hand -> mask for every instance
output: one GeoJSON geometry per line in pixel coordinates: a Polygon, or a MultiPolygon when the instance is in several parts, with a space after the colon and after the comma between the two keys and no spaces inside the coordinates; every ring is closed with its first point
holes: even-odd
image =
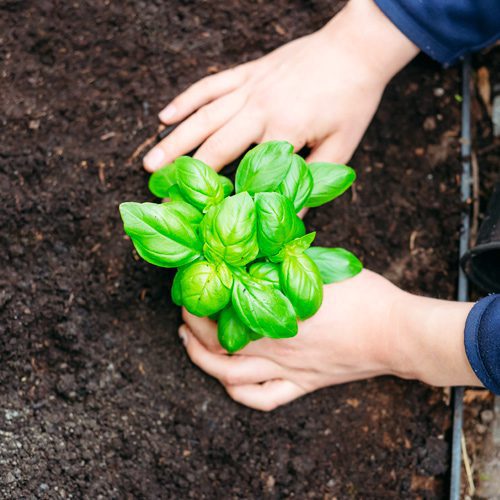
{"type": "Polygon", "coordinates": [[[337,284],[325,286],[323,305],[315,316],[299,324],[299,334],[294,338],[277,340],[265,338],[251,343],[236,354],[229,357],[218,343],[215,323],[206,318],[198,318],[183,310],[183,317],[186,323],[180,327],[179,332],[191,360],[203,370],[220,381],[234,400],[252,408],[268,411],[310,392],[326,386],[387,374],[420,379],[435,385],[480,384],[466,360],[463,344],[463,331],[465,319],[472,304],[456,303],[418,297],[405,293],[377,274],[365,270],[355,277],[337,284]]]}
{"type": "Polygon", "coordinates": [[[144,163],[146,170],[153,171],[198,147],[195,156],[218,170],[244,152],[251,144],[271,140],[286,140],[293,144],[296,151],[306,145],[313,149],[308,161],[322,161],[345,162],[349,160],[376,110],[386,84],[398,70],[417,54],[418,50],[385,16],[374,3],[368,0],[352,0],[334,19],[318,32],[294,41],[257,60],[203,79],[192,86],[172,101],[158,116],[166,125],[183,121],[176,129],[145,156],[144,163]]]}

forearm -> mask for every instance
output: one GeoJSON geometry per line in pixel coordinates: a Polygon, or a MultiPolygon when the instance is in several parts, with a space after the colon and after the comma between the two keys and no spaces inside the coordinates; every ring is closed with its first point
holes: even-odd
{"type": "Polygon", "coordinates": [[[467,358],[464,345],[464,332],[466,320],[473,304],[432,299],[404,293],[398,302],[396,314],[397,320],[394,324],[394,338],[397,354],[394,369],[395,374],[405,378],[417,379],[435,386],[448,386],[461,385],[478,386],[482,385],[474,373],[467,358]]]}
{"type": "Polygon", "coordinates": [[[372,0],[351,0],[342,11],[329,22],[322,30],[332,41],[345,45],[345,52],[353,54],[360,64],[365,66],[371,74],[383,81],[384,85],[411,60],[419,53],[418,47],[401,32],[385,15],[372,0]]]}

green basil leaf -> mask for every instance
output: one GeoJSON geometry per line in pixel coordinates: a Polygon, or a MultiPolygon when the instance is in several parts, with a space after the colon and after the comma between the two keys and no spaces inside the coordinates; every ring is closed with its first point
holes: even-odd
{"type": "Polygon", "coordinates": [[[251,341],[255,341],[260,339],[263,338],[263,335],[260,334],[249,329],[249,336],[251,341]]]}
{"type": "Polygon", "coordinates": [[[282,289],[294,307],[298,317],[301,319],[306,319],[314,315],[320,307],[323,299],[323,284],[318,267],[306,254],[302,253],[297,255],[286,255],[280,267],[280,280],[282,289]]]}
{"type": "Polygon", "coordinates": [[[339,164],[317,162],[309,164],[313,180],[313,189],[305,205],[307,207],[316,207],[324,204],[339,196],[347,190],[352,184],[356,177],[355,170],[348,166],[339,164]]]}
{"type": "Polygon", "coordinates": [[[210,260],[222,260],[233,266],[243,266],[255,259],[259,250],[256,233],[256,219],[254,202],[248,193],[244,192],[227,198],[217,206],[210,209],[206,214],[202,229],[205,244],[204,251],[210,260]]]}
{"type": "Polygon", "coordinates": [[[174,164],[176,168],[176,175],[178,186],[182,195],[198,209],[205,211],[211,206],[221,202],[224,196],[223,187],[216,172],[211,168],[199,160],[185,156],[181,156],[175,160],[174,164]]]}
{"type": "Polygon", "coordinates": [[[359,259],[352,253],[342,248],[334,248],[312,247],[306,250],[306,253],[317,265],[323,281],[326,284],[342,281],[352,277],[361,272],[363,265],[359,259]]]}
{"type": "Polygon", "coordinates": [[[311,246],[316,236],[316,232],[312,232],[305,235],[295,239],[286,245],[286,249],[288,254],[298,255],[302,253],[311,246]]]}
{"type": "Polygon", "coordinates": [[[233,192],[234,188],[232,181],[228,178],[222,175],[219,175],[219,181],[221,182],[223,189],[224,197],[228,197],[233,192]]]}
{"type": "Polygon", "coordinates": [[[163,203],[179,215],[183,217],[190,223],[194,225],[199,225],[203,218],[203,214],[198,210],[190,204],[184,201],[171,201],[163,203]]]}
{"type": "Polygon", "coordinates": [[[287,255],[299,255],[305,252],[310,246],[314,240],[317,232],[312,232],[298,238],[296,238],[288,243],[275,255],[268,258],[273,262],[276,263],[282,262],[287,255]]]}
{"type": "Polygon", "coordinates": [[[293,240],[301,237],[305,235],[306,232],[305,227],[304,221],[297,216],[296,216],[293,221],[293,227],[291,231],[291,240],[293,240]]]}
{"type": "Polygon", "coordinates": [[[212,315],[224,308],[229,302],[231,295],[230,290],[224,285],[217,272],[216,266],[212,263],[205,261],[198,261],[184,268],[180,278],[180,284],[182,292],[182,302],[186,309],[193,314],[201,317],[212,315]]]}
{"type": "Polygon", "coordinates": [[[239,193],[247,191],[251,194],[266,191],[274,191],[284,179],[289,171],[293,156],[293,147],[290,143],[283,141],[270,141],[258,145],[245,154],[238,167],[235,178],[236,192],[239,193]]]}
{"type": "Polygon", "coordinates": [[[296,212],[299,212],[303,208],[311,193],[313,188],[313,179],[311,173],[307,164],[303,158],[296,154],[294,154],[292,158],[291,166],[286,176],[282,182],[278,187],[277,191],[287,197],[293,204],[296,212]]]}
{"type": "Polygon", "coordinates": [[[272,192],[263,192],[255,194],[255,205],[257,217],[257,237],[260,251],[263,256],[272,256],[279,252],[283,245],[292,240],[296,234],[300,233],[304,225],[297,216],[291,201],[281,194],[272,192]]]}
{"type": "Polygon", "coordinates": [[[172,301],[178,306],[182,306],[182,295],[181,282],[181,278],[182,270],[185,268],[182,268],[178,269],[174,277],[173,283],[172,284],[171,293],[172,301]]]}
{"type": "Polygon", "coordinates": [[[181,201],[186,203],[190,203],[189,202],[182,194],[180,189],[179,188],[178,184],[175,184],[168,189],[166,198],[167,198],[171,201],[181,201]]]}
{"type": "Polygon", "coordinates": [[[176,176],[176,170],[174,165],[170,164],[160,169],[155,172],[150,176],[148,186],[151,193],[160,198],[164,198],[169,197],[168,191],[171,187],[177,183],[176,176]]]}
{"type": "Polygon", "coordinates": [[[285,338],[295,336],[298,330],[298,326],[294,309],[288,298],[279,290],[270,284],[241,273],[234,281],[232,293],[232,304],[241,321],[249,328],[262,336],[274,338],[285,338]]]}
{"type": "Polygon", "coordinates": [[[227,306],[220,314],[218,320],[218,338],[219,342],[224,349],[230,353],[233,353],[238,351],[245,347],[251,340],[250,335],[250,331],[246,325],[241,321],[232,306],[227,306]]]}
{"type": "Polygon", "coordinates": [[[252,277],[263,280],[270,283],[274,286],[279,289],[280,287],[280,279],[279,268],[276,264],[269,262],[258,262],[251,265],[248,272],[252,277]]]}
{"type": "Polygon", "coordinates": [[[208,210],[204,215],[199,227],[199,230],[202,241],[205,243],[211,236],[212,227],[214,218],[219,208],[218,204],[217,206],[211,206],[208,210]]]}
{"type": "Polygon", "coordinates": [[[129,235],[138,253],[144,260],[161,267],[178,267],[192,262],[200,256],[201,250],[201,245],[195,229],[185,218],[166,204],[142,203],[127,202],[120,205],[120,212],[124,225],[125,232],[129,235]]]}
{"type": "Polygon", "coordinates": [[[220,279],[226,288],[230,289],[232,288],[233,278],[231,271],[225,262],[220,262],[215,265],[217,266],[216,267],[217,273],[220,279]]]}

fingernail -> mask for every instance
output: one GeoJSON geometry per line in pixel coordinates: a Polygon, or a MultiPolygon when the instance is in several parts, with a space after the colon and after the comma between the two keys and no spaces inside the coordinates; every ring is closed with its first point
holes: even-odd
{"type": "Polygon", "coordinates": [[[165,165],[166,163],[165,158],[165,154],[161,148],[155,147],[150,151],[146,154],[143,160],[145,167],[151,170],[155,170],[165,165]]]}
{"type": "Polygon", "coordinates": [[[175,115],[176,111],[176,107],[170,104],[159,113],[159,118],[160,120],[165,122],[172,118],[175,115]]]}
{"type": "Polygon", "coordinates": [[[187,346],[188,340],[188,336],[186,330],[187,329],[183,326],[181,326],[178,333],[181,340],[185,348],[187,346]]]}

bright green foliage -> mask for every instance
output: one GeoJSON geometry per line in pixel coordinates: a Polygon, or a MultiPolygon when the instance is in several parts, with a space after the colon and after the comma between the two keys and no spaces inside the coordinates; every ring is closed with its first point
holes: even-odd
{"type": "Polygon", "coordinates": [[[169,197],[169,189],[173,186],[177,184],[176,175],[176,170],[173,164],[170,164],[153,173],[149,180],[149,188],[152,193],[156,196],[160,198],[164,198],[169,197]]]}
{"type": "Polygon", "coordinates": [[[220,204],[211,208],[203,225],[204,250],[209,260],[224,261],[228,264],[236,266],[243,266],[254,260],[259,251],[257,239],[255,205],[251,196],[244,192],[227,198],[220,204]]]}
{"type": "Polygon", "coordinates": [[[183,304],[190,313],[199,316],[208,316],[214,314],[222,309],[229,303],[231,291],[224,284],[217,271],[216,265],[207,261],[198,261],[184,268],[180,277],[180,290],[179,294],[183,304]]]}
{"type": "Polygon", "coordinates": [[[243,348],[252,340],[251,336],[251,332],[247,326],[242,322],[232,306],[227,306],[220,314],[218,320],[218,338],[219,342],[224,349],[230,353],[233,353],[243,348]]]}
{"type": "Polygon", "coordinates": [[[124,224],[125,231],[131,238],[138,253],[144,260],[161,267],[178,267],[192,262],[201,255],[201,244],[197,234],[195,226],[191,223],[176,210],[166,204],[125,202],[120,205],[120,211],[124,224]]]}
{"type": "Polygon", "coordinates": [[[233,284],[232,297],[232,304],[241,320],[247,327],[263,336],[274,338],[284,338],[296,335],[298,328],[296,317],[292,304],[284,294],[270,283],[256,279],[241,272],[233,284]]]}
{"type": "Polygon", "coordinates": [[[323,297],[323,284],[318,267],[304,252],[296,255],[290,254],[286,255],[280,267],[280,281],[282,289],[293,305],[297,315],[301,319],[306,319],[312,316],[317,312],[321,305],[323,297]]]}
{"type": "Polygon", "coordinates": [[[235,179],[236,191],[238,193],[246,191],[252,195],[258,192],[276,190],[281,183],[285,178],[291,166],[293,155],[293,146],[287,142],[281,141],[270,141],[259,145],[248,152],[243,158],[238,168],[235,179]]]}
{"type": "Polygon", "coordinates": [[[345,280],[358,274],[362,270],[363,266],[360,260],[352,253],[342,248],[334,248],[312,247],[306,250],[306,253],[317,265],[324,284],[328,284],[345,280]]]}
{"type": "Polygon", "coordinates": [[[274,286],[279,289],[280,287],[280,279],[279,266],[271,262],[263,262],[257,262],[251,265],[248,271],[251,276],[268,282],[274,286]]]}
{"type": "Polygon", "coordinates": [[[176,174],[177,184],[183,197],[199,209],[205,211],[212,206],[216,205],[222,201],[224,197],[224,193],[223,186],[219,177],[214,170],[199,160],[190,157],[182,156],[175,160],[174,164],[176,169],[176,174]]]}
{"type": "Polygon", "coordinates": [[[224,197],[230,196],[234,189],[234,186],[231,180],[225,176],[219,175],[219,181],[221,182],[223,189],[224,197]]]}
{"type": "Polygon", "coordinates": [[[298,235],[303,234],[304,227],[301,219],[297,217],[293,205],[289,199],[279,193],[271,192],[263,192],[255,194],[255,205],[257,216],[257,232],[258,244],[261,254],[265,256],[272,256],[279,252],[282,247],[298,235]]]}
{"type": "Polygon", "coordinates": [[[352,184],[356,177],[355,171],[350,167],[344,165],[327,163],[313,163],[309,165],[313,180],[313,189],[304,206],[311,207],[316,207],[324,204],[339,196],[347,190],[352,184]]]}
{"type": "Polygon", "coordinates": [[[183,302],[182,299],[181,280],[181,276],[184,268],[179,268],[174,277],[171,290],[171,294],[172,300],[176,305],[181,306],[183,302]]]}
{"type": "Polygon", "coordinates": [[[281,262],[288,256],[297,256],[305,252],[310,246],[315,239],[316,233],[312,232],[294,239],[288,243],[284,245],[280,251],[275,255],[269,258],[271,262],[277,263],[281,262]]]}
{"type": "Polygon", "coordinates": [[[183,196],[179,187],[176,183],[168,189],[166,198],[167,198],[171,201],[182,201],[188,203],[189,203],[184,196],[183,196]]]}
{"type": "Polygon", "coordinates": [[[296,212],[299,212],[303,208],[311,193],[313,188],[313,177],[304,159],[298,155],[294,153],[290,168],[286,176],[277,189],[277,191],[287,197],[293,204],[296,212]]]}
{"type": "Polygon", "coordinates": [[[161,267],[178,267],[171,289],[172,301],[198,316],[209,316],[218,321],[218,336],[220,344],[231,354],[239,350],[261,337],[284,338],[296,335],[298,328],[297,320],[312,317],[322,305],[323,284],[344,280],[360,272],[363,264],[351,253],[341,248],[311,247],[316,233],[305,233],[305,225],[295,214],[305,206],[318,206],[342,194],[355,180],[355,172],[348,166],[324,163],[307,164],[301,157],[293,153],[292,145],[282,140],[259,144],[245,155],[238,168],[235,181],[236,195],[231,180],[218,174],[203,162],[189,157],[181,157],[152,175],[149,182],[150,191],[157,197],[170,199],[165,203],[122,203],[120,209],[125,231],[130,237],[139,255],[149,262],[161,267]]]}
{"type": "Polygon", "coordinates": [[[198,210],[194,207],[188,203],[184,201],[172,201],[164,204],[168,209],[185,219],[191,224],[195,226],[199,225],[203,218],[203,214],[198,210]]]}

